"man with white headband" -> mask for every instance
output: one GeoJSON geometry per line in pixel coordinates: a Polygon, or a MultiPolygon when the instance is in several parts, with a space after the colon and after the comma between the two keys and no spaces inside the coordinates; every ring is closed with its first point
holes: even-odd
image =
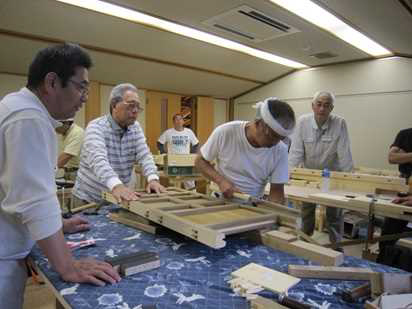
{"type": "Polygon", "coordinates": [[[295,115],[293,109],[286,103],[275,98],[269,98],[256,104],[257,112],[256,119],[252,121],[232,121],[219,126],[213,132],[207,141],[201,148],[196,160],[196,167],[203,175],[217,184],[221,192],[227,198],[231,198],[235,192],[245,193],[258,198],[263,197],[265,185],[270,182],[269,200],[284,203],[284,184],[288,182],[288,159],[287,146],[281,141],[292,133],[295,125],[295,115]],[[217,163],[216,170],[211,163],[214,159],[217,163]]]}
{"type": "MultiPolygon", "coordinates": [[[[302,115],[298,120],[296,130],[292,138],[292,143],[289,155],[289,169],[300,166],[305,168],[322,170],[326,168],[332,171],[338,171],[351,172],[353,169],[353,163],[347,126],[344,118],[335,115],[331,115],[334,105],[333,104],[335,99],[333,93],[321,91],[315,94],[312,101],[312,107],[313,113],[302,115]]],[[[337,208],[327,207],[326,211],[327,223],[327,228],[329,232],[329,238],[332,243],[340,241],[342,237],[343,227],[343,221],[342,210],[337,208]]],[[[302,208],[302,231],[309,235],[313,234],[315,222],[315,209],[316,205],[311,203],[303,203],[302,208]]]]}

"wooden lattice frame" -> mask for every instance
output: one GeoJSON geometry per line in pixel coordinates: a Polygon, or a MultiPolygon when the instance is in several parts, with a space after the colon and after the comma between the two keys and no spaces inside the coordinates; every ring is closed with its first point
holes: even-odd
{"type": "MultiPolygon", "coordinates": [[[[271,226],[278,220],[278,214],[277,209],[281,212],[280,216],[297,219],[299,213],[297,210],[291,209],[284,206],[268,202],[264,202],[258,207],[235,203],[221,199],[218,199],[198,193],[175,188],[168,188],[167,193],[157,194],[142,194],[138,201],[123,202],[121,206],[122,207],[149,220],[171,229],[216,249],[224,247],[225,243],[224,239],[226,235],[252,230],[259,229],[271,226]],[[273,209],[269,208],[271,205],[273,209]]],[[[102,197],[107,201],[118,204],[111,193],[105,192],[102,197]]]]}

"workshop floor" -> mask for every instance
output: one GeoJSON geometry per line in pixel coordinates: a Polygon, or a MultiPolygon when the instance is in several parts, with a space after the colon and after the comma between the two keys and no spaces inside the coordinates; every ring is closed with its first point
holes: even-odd
{"type": "MultiPolygon", "coordinates": [[[[55,299],[53,294],[49,288],[45,285],[38,285],[33,283],[30,278],[27,283],[26,288],[25,299],[23,309],[55,309],[55,299]]],[[[362,251],[363,245],[355,245],[353,246],[349,246],[344,249],[346,255],[354,256],[360,258],[362,255],[362,251]]],[[[315,232],[313,238],[321,244],[325,244],[329,243],[327,233],[315,232]]],[[[371,247],[372,251],[375,248],[371,247]]]]}

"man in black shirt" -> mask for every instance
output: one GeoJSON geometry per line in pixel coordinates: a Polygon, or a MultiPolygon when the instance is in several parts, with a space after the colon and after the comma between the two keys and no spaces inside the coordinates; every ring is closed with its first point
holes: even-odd
{"type": "Polygon", "coordinates": [[[412,170],[412,128],[402,130],[398,133],[394,142],[390,147],[388,159],[390,164],[399,164],[399,169],[401,176],[407,179],[411,176],[412,170]]]}
{"type": "MultiPolygon", "coordinates": [[[[399,164],[399,169],[401,177],[405,178],[407,184],[412,172],[412,128],[408,128],[400,131],[397,135],[393,144],[391,145],[388,156],[389,163],[394,164],[399,164]]],[[[385,219],[381,234],[384,235],[406,232],[408,221],[390,218],[385,218],[385,219]]],[[[385,262],[385,247],[396,245],[397,239],[393,240],[379,242],[379,255],[377,261],[383,263],[385,262]]],[[[402,201],[395,200],[394,202],[403,204],[402,201]]]]}

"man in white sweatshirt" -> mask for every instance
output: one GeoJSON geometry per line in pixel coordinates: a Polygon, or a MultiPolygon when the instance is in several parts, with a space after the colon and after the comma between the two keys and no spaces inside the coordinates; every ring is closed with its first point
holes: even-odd
{"type": "Polygon", "coordinates": [[[75,260],[64,240],[63,232],[75,232],[89,227],[87,222],[78,217],[67,220],[62,220],[60,207],[57,199],[54,172],[57,161],[57,143],[55,131],[61,120],[73,117],[87,100],[89,83],[88,70],[92,64],[89,55],[76,44],[63,44],[43,49],[38,53],[29,68],[27,87],[5,96],[0,102],[0,278],[0,308],[18,309],[22,307],[27,270],[25,259],[36,242],[53,267],[60,275],[63,280],[70,282],[84,282],[105,286],[105,282],[114,283],[120,280],[119,275],[109,264],[92,259],[75,260]]]}

